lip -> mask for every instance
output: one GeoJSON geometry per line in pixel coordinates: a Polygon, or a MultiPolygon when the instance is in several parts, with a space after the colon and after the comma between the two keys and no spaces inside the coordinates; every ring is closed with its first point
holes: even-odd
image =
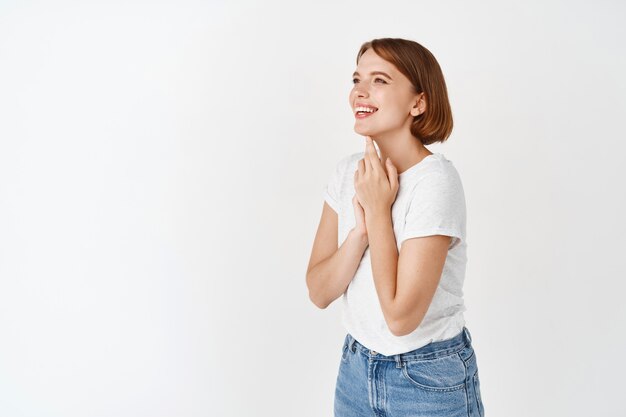
{"type": "Polygon", "coordinates": [[[354,104],[354,108],[359,107],[366,107],[373,108],[377,110],[379,109],[375,106],[371,105],[367,103],[361,102],[357,102],[354,104]]]}
{"type": "Polygon", "coordinates": [[[376,112],[370,113],[365,113],[361,114],[356,112],[354,114],[356,119],[362,119],[373,116],[376,112]]]}
{"type": "Polygon", "coordinates": [[[366,107],[375,109],[375,111],[371,113],[366,113],[360,114],[355,111],[357,110],[354,110],[354,115],[356,119],[363,119],[371,116],[377,112],[378,108],[374,106],[367,103],[360,102],[356,102],[358,103],[355,103],[354,108],[355,109],[358,107],[366,107]]]}

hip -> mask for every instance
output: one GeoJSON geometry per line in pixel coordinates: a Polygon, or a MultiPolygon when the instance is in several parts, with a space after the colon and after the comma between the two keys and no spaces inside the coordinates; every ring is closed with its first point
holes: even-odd
{"type": "Polygon", "coordinates": [[[481,398],[477,358],[471,343],[471,333],[464,327],[459,334],[449,339],[430,343],[417,349],[401,354],[386,356],[365,347],[349,333],[345,335],[335,393],[335,417],[339,417],[356,412],[383,415],[398,416],[406,415],[417,416],[484,416],[484,410],[481,398]]]}

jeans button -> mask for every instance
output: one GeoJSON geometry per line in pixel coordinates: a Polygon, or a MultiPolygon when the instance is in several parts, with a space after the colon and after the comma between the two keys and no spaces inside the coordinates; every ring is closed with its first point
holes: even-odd
{"type": "Polygon", "coordinates": [[[376,351],[372,350],[370,350],[370,352],[372,355],[376,355],[378,353],[376,351]]]}

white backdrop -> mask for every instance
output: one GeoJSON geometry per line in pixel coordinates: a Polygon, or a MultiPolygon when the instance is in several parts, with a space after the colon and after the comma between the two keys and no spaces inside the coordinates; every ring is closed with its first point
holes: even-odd
{"type": "Polygon", "coordinates": [[[616,1],[436,2],[263,2],[120,1],[2,1],[0,13],[0,416],[330,416],[343,336],[338,303],[320,311],[309,301],[304,275],[323,203],[323,190],[338,159],[364,148],[363,138],[354,132],[348,97],[360,43],[379,37],[402,37],[420,42],[437,57],[446,78],[456,125],[448,143],[428,147],[452,160],[463,178],[468,211],[467,319],[478,361],[486,416],[626,416],[623,389],[625,337],[625,153],[626,70],[624,4],[616,1]]]}

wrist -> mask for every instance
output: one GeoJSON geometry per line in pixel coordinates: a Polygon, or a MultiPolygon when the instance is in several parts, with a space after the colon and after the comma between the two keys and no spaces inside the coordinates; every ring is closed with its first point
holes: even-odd
{"type": "Polygon", "coordinates": [[[382,220],[386,220],[391,218],[391,209],[387,207],[376,207],[378,208],[365,212],[365,217],[366,223],[371,223],[376,222],[382,220]]]}
{"type": "Polygon", "coordinates": [[[355,227],[350,230],[349,234],[353,236],[354,239],[365,245],[369,244],[368,243],[368,236],[366,231],[358,229],[355,227]]]}

